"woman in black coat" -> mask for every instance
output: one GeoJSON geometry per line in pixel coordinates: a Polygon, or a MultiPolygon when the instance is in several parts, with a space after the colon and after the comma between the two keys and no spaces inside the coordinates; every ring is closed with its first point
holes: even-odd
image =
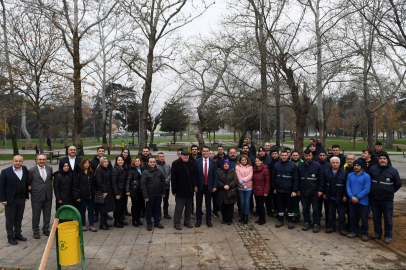
{"type": "Polygon", "coordinates": [[[226,224],[231,226],[232,221],[234,206],[238,199],[238,196],[233,197],[231,198],[227,198],[227,192],[237,186],[238,178],[234,169],[230,167],[229,160],[224,160],[222,164],[221,168],[218,169],[218,183],[217,190],[215,194],[215,201],[217,205],[221,206],[222,220],[222,224],[228,223],[226,224]]]}
{"type": "Polygon", "coordinates": [[[82,219],[82,227],[83,231],[87,231],[86,222],[86,208],[88,212],[89,227],[89,231],[96,232],[97,230],[94,226],[94,187],[95,189],[94,180],[94,173],[91,167],[89,158],[83,158],[76,173],[74,173],[73,178],[73,199],[79,203],[79,211],[81,215],[82,219]]]}
{"type": "Polygon", "coordinates": [[[128,223],[124,221],[123,217],[126,209],[127,203],[126,185],[128,172],[124,167],[124,159],[121,155],[116,158],[114,167],[111,172],[112,185],[113,191],[115,198],[116,210],[114,213],[114,227],[122,228],[126,225],[128,225],[128,223]]]}
{"type": "MultiPolygon", "coordinates": [[[[132,160],[131,157],[130,150],[128,149],[123,149],[123,150],[121,154],[124,160],[124,168],[128,171],[131,165],[132,160]]],[[[125,211],[123,216],[122,219],[125,220],[125,216],[132,216],[128,211],[128,195],[126,198],[126,204],[125,211]]]]}
{"type": "Polygon", "coordinates": [[[144,208],[145,204],[141,189],[140,188],[140,182],[142,171],[144,167],[142,160],[138,157],[134,157],[131,163],[128,173],[126,185],[126,192],[130,194],[132,205],[131,209],[132,221],[133,226],[138,227],[143,224],[140,219],[141,214],[141,210],[144,208]]]}
{"type": "Polygon", "coordinates": [[[67,162],[62,165],[62,171],[57,171],[59,172],[55,173],[54,180],[54,192],[56,200],[56,210],[58,210],[61,206],[66,205],[72,205],[72,207],[74,202],[73,199],[73,194],[72,190],[73,182],[73,176],[68,162],[67,162]]]}
{"type": "Polygon", "coordinates": [[[103,193],[104,200],[104,204],[96,204],[95,210],[100,213],[100,229],[107,230],[112,226],[107,223],[107,212],[111,212],[116,210],[114,199],[113,188],[112,190],[111,174],[108,169],[109,161],[105,156],[100,159],[100,166],[96,170],[95,176],[97,188],[95,189],[103,193]]]}

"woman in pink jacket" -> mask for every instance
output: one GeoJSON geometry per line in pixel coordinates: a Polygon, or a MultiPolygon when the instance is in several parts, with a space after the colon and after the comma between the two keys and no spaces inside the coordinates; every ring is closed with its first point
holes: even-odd
{"type": "Polygon", "coordinates": [[[252,183],[253,172],[253,168],[250,160],[247,155],[241,155],[238,159],[237,163],[235,168],[238,180],[238,185],[237,189],[239,200],[240,207],[242,215],[238,222],[243,222],[243,224],[248,224],[248,215],[250,207],[250,197],[252,192],[252,188],[253,182],[252,183]]]}

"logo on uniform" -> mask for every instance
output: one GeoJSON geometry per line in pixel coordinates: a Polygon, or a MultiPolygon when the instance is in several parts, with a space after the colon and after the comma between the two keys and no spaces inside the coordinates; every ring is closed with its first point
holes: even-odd
{"type": "Polygon", "coordinates": [[[386,178],[386,182],[390,182],[390,178],[386,178]]]}
{"type": "Polygon", "coordinates": [[[312,174],[313,179],[315,176],[315,174],[312,174]]]}

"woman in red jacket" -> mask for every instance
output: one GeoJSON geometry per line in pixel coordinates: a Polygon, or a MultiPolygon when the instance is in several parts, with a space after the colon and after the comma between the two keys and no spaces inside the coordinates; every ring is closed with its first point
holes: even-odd
{"type": "Polygon", "coordinates": [[[257,209],[258,214],[259,212],[259,219],[255,223],[262,225],[266,223],[265,216],[265,210],[264,206],[265,198],[269,194],[271,185],[270,180],[270,175],[266,164],[263,163],[259,156],[257,156],[255,162],[255,166],[253,170],[253,195],[254,193],[257,209]]]}

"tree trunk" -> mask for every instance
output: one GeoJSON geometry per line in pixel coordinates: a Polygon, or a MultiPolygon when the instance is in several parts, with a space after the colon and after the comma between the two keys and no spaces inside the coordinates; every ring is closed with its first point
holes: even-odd
{"type": "Polygon", "coordinates": [[[281,135],[280,110],[280,92],[279,79],[279,75],[277,70],[275,70],[275,85],[276,83],[275,90],[275,95],[276,115],[276,141],[275,145],[279,148],[281,144],[281,135]]]}
{"type": "Polygon", "coordinates": [[[74,90],[74,125],[72,135],[72,139],[73,145],[80,147],[82,149],[82,153],[84,154],[82,134],[83,134],[83,127],[82,104],[81,81],[81,72],[82,66],[80,62],[80,51],[79,40],[78,29],[75,29],[73,36],[73,64],[74,74],[73,78],[74,90]]]}
{"type": "Polygon", "coordinates": [[[24,135],[24,136],[26,139],[27,143],[31,143],[31,137],[27,130],[26,125],[26,98],[25,96],[23,100],[22,111],[21,129],[21,130],[24,135]]]}
{"type": "Polygon", "coordinates": [[[36,120],[38,133],[39,141],[39,151],[42,155],[44,153],[43,140],[43,135],[42,126],[41,115],[39,111],[39,105],[37,102],[36,107],[36,120]]]}
{"type": "Polygon", "coordinates": [[[236,130],[234,126],[233,130],[234,128],[233,133],[234,137],[233,140],[234,138],[233,142],[234,141],[238,140],[236,138],[236,130]]]}
{"type": "Polygon", "coordinates": [[[174,132],[173,135],[174,142],[176,145],[176,132],[174,132]]]}
{"type": "Polygon", "coordinates": [[[246,127],[244,125],[243,127],[243,131],[242,129],[241,135],[239,139],[238,146],[239,148],[243,148],[241,147],[243,146],[247,131],[246,127]]]}
{"type": "Polygon", "coordinates": [[[203,132],[204,129],[203,124],[205,121],[203,114],[201,110],[198,110],[198,116],[199,120],[198,129],[196,133],[196,137],[198,141],[199,147],[200,151],[204,145],[204,141],[203,132]]]}
{"type": "MultiPolygon", "coordinates": [[[[7,123],[12,140],[13,154],[18,156],[19,152],[17,142],[17,135],[14,128],[14,109],[18,106],[15,104],[14,89],[14,84],[12,75],[11,64],[9,57],[8,39],[7,32],[7,28],[6,24],[7,22],[6,15],[6,11],[4,3],[4,0],[1,0],[3,22],[2,27],[4,40],[3,43],[7,67],[8,77],[8,81],[10,85],[10,89],[9,91],[10,95],[9,112],[9,116],[7,119],[7,123]]],[[[5,145],[7,142],[7,138],[5,138],[5,145]]]]}
{"type": "Polygon", "coordinates": [[[213,142],[215,142],[215,134],[216,134],[214,130],[213,132],[213,142]]]}

